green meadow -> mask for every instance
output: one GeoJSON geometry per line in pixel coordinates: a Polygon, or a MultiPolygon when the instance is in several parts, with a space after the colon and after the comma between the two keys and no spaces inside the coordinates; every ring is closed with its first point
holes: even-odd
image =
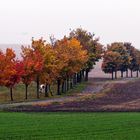
{"type": "Polygon", "coordinates": [[[65,113],[61,112],[49,113],[25,113],[5,112],[0,112],[0,140],[95,140],[93,139],[100,140],[139,140],[140,138],[140,113],[65,113]]]}

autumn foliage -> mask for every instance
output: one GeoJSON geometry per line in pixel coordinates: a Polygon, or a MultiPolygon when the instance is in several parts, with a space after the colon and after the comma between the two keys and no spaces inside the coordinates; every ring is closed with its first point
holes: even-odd
{"type": "Polygon", "coordinates": [[[87,82],[88,78],[88,74],[93,67],[99,59],[101,59],[103,52],[103,45],[99,43],[99,39],[94,37],[94,34],[87,31],[81,28],[77,28],[76,30],[72,30],[70,33],[70,38],[74,37],[75,38],[80,41],[80,42],[83,47],[83,49],[87,51],[88,56],[88,60],[84,68],[84,69],[86,73],[85,81],[86,80],[87,82]]]}
{"type": "Polygon", "coordinates": [[[32,40],[32,45],[30,46],[22,46],[22,54],[21,52],[22,58],[21,62],[22,72],[22,77],[21,75],[22,81],[26,87],[26,93],[25,91],[26,98],[27,100],[27,88],[31,81],[35,81],[37,84],[37,98],[39,98],[39,86],[41,83],[45,83],[45,96],[49,96],[49,92],[52,96],[52,93],[50,89],[51,84],[55,83],[56,82],[58,86],[57,87],[57,94],[60,95],[62,90],[64,93],[66,90],[66,81],[67,83],[67,90],[69,87],[71,81],[72,84],[72,80],[74,77],[74,75],[78,73],[84,68],[85,64],[88,60],[88,55],[86,50],[84,50],[80,43],[77,39],[64,37],[63,39],[59,40],[57,40],[54,44],[48,43],[44,40],[42,38],[38,40],[32,40]],[[62,84],[62,89],[60,92],[60,87],[62,84]]]}
{"type": "Polygon", "coordinates": [[[0,53],[0,63],[1,61],[0,68],[0,86],[5,86],[10,89],[10,95],[12,101],[13,99],[13,97],[12,90],[15,85],[20,82],[20,72],[19,74],[17,63],[19,63],[15,60],[15,56],[16,56],[13,50],[9,48],[7,48],[6,51],[5,55],[1,50],[0,53]]]}
{"type": "Polygon", "coordinates": [[[112,73],[112,79],[114,79],[114,73],[117,79],[117,72],[121,70],[121,77],[123,77],[123,73],[126,72],[126,77],[128,77],[128,70],[132,71],[131,72],[131,77],[133,77],[133,71],[137,71],[137,78],[139,73],[140,67],[140,51],[133,47],[131,43],[127,43],[117,42],[112,43],[105,48],[103,46],[99,41],[99,38],[95,38],[94,34],[91,33],[81,28],[77,28],[77,29],[70,32],[69,36],[65,36],[61,39],[57,40],[52,35],[50,38],[50,43],[42,38],[38,39],[39,40],[32,39],[32,42],[30,46],[21,46],[21,59],[17,61],[15,52],[11,49],[7,48],[5,52],[0,50],[0,86],[4,86],[10,89],[10,96],[13,101],[13,87],[17,84],[22,82],[25,86],[25,99],[29,98],[28,97],[28,87],[32,82],[36,82],[36,96],[38,99],[40,95],[39,92],[39,84],[45,84],[45,92],[44,97],[53,96],[53,92],[51,90],[51,86],[54,85],[56,86],[58,95],[64,93],[75,86],[78,83],[85,80],[86,82],[88,79],[88,74],[94,66],[99,59],[103,58],[102,69],[105,73],[112,73]]]}
{"type": "Polygon", "coordinates": [[[104,53],[102,66],[102,70],[106,73],[111,73],[112,75],[112,79],[114,79],[114,75],[115,73],[115,78],[117,78],[117,72],[120,71],[121,71],[121,77],[123,77],[123,73],[126,72],[126,77],[128,77],[128,72],[129,68],[131,72],[131,77],[133,77],[133,71],[137,71],[137,78],[138,76],[138,75],[140,67],[140,51],[132,46],[131,43],[115,42],[110,45],[107,46],[107,50],[104,53]]]}

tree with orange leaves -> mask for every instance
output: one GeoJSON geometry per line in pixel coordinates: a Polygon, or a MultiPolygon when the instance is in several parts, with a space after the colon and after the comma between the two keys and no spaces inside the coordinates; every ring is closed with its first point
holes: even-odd
{"type": "Polygon", "coordinates": [[[107,51],[109,51],[116,52],[120,54],[120,61],[119,61],[115,70],[115,78],[117,78],[117,71],[121,71],[121,77],[123,77],[123,72],[126,71],[127,71],[129,65],[131,60],[131,57],[128,52],[126,48],[127,47],[125,47],[123,42],[113,42],[115,43],[110,43],[112,44],[107,46],[107,51]]]}
{"type": "MultiPolygon", "coordinates": [[[[57,53],[57,59],[59,63],[58,62],[59,67],[58,68],[59,74],[57,78],[57,86],[58,84],[57,90],[58,96],[60,93],[60,85],[62,82],[62,88],[65,88],[64,87],[64,81],[67,81],[67,90],[69,87],[69,80],[73,80],[72,79],[75,73],[78,73],[83,67],[86,62],[87,62],[88,58],[87,51],[83,50],[82,51],[82,46],[81,46],[79,41],[77,39],[73,38],[69,39],[65,37],[61,40],[58,40],[55,45],[54,47],[57,53]]],[[[62,89],[63,92],[64,89],[62,89]]]]}
{"type": "Polygon", "coordinates": [[[1,50],[0,55],[1,62],[0,69],[0,85],[5,86],[10,89],[10,93],[11,101],[13,101],[13,90],[12,90],[15,85],[20,82],[20,74],[18,73],[17,64],[16,66],[17,61],[15,59],[16,56],[13,50],[9,48],[7,48],[6,51],[5,55],[1,50]]]}
{"type": "Polygon", "coordinates": [[[135,52],[136,57],[135,55],[136,61],[136,65],[135,69],[136,73],[136,77],[139,77],[140,65],[140,50],[136,49],[135,52]]]}
{"type": "Polygon", "coordinates": [[[113,73],[117,71],[117,69],[121,62],[121,55],[117,52],[110,51],[106,51],[104,54],[103,58],[102,69],[105,73],[111,73],[112,75],[112,79],[113,81],[114,77],[113,73]]]}
{"type": "Polygon", "coordinates": [[[85,66],[85,67],[82,72],[84,75],[84,70],[85,72],[85,79],[87,82],[88,78],[88,74],[95,64],[102,56],[103,50],[103,44],[102,46],[99,42],[99,39],[98,38],[94,38],[94,34],[91,33],[81,28],[76,28],[78,29],[74,30],[71,31],[69,36],[71,37],[69,38],[73,38],[73,37],[80,41],[80,42],[83,47],[83,49],[87,51],[89,58],[88,56],[88,60],[85,66]]]}
{"type": "Polygon", "coordinates": [[[3,86],[4,84],[4,79],[3,81],[4,77],[4,73],[3,72],[5,68],[5,62],[4,64],[5,60],[5,55],[0,49],[0,86],[3,86]]]}
{"type": "Polygon", "coordinates": [[[25,99],[29,98],[28,97],[28,87],[33,80],[33,75],[34,77],[32,69],[32,64],[30,60],[31,59],[24,59],[20,61],[18,61],[17,66],[16,66],[20,74],[21,80],[25,86],[25,99]]]}
{"type": "Polygon", "coordinates": [[[113,72],[115,72],[115,78],[117,78],[117,71],[121,71],[121,77],[123,77],[123,73],[125,70],[127,74],[128,73],[128,69],[131,62],[132,57],[130,55],[128,52],[128,51],[125,46],[124,43],[120,42],[113,42],[115,43],[111,43],[110,45],[107,45],[107,49],[103,57],[103,61],[102,68],[105,73],[112,73],[112,80],[113,78],[113,72]]]}
{"type": "MultiPolygon", "coordinates": [[[[32,46],[30,47],[22,47],[22,51],[23,63],[23,69],[25,73],[24,73],[22,78],[24,79],[26,77],[27,79],[22,82],[25,82],[27,87],[28,81],[29,83],[31,79],[29,79],[33,77],[37,84],[37,98],[39,98],[39,89],[40,77],[43,71],[44,65],[44,60],[42,55],[40,51],[40,48],[37,44],[36,46],[34,41],[33,39],[32,46]]],[[[40,43],[42,43],[42,40],[39,40],[40,43]]],[[[38,42],[37,43],[38,45],[38,42]]]]}

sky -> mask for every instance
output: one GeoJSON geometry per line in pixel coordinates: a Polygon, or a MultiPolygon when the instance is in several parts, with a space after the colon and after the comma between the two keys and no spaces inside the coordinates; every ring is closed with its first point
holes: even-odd
{"type": "Polygon", "coordinates": [[[0,0],[0,44],[31,44],[31,38],[39,39],[41,37],[49,41],[49,36],[54,35],[57,39],[61,39],[64,35],[68,35],[71,29],[75,29],[81,27],[86,30],[95,34],[96,37],[100,37],[100,42],[105,45],[115,41],[131,42],[135,47],[140,49],[140,43],[139,39],[140,35],[140,0],[0,0]]]}

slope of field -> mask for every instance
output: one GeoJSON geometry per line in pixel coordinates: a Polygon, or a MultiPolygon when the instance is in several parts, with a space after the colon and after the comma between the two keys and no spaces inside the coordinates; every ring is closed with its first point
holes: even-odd
{"type": "Polygon", "coordinates": [[[107,140],[112,140],[110,139],[119,140],[125,140],[123,139],[132,140],[139,140],[140,138],[140,113],[2,113],[1,111],[0,116],[0,139],[3,140],[38,140],[94,140],[92,139],[100,140],[102,139],[107,140]]]}
{"type": "MultiPolygon", "coordinates": [[[[139,84],[140,86],[140,80],[138,80],[138,81],[126,83],[118,83],[114,84],[112,88],[105,93],[100,93],[101,97],[96,98],[96,96],[89,97],[89,98],[82,101],[78,101],[68,102],[63,104],[53,105],[46,106],[46,108],[44,108],[44,110],[49,111],[85,111],[83,112],[89,111],[87,112],[92,111],[114,111],[116,112],[121,111],[140,111],[140,89],[139,84]]],[[[35,109],[35,106],[32,108],[35,109]]],[[[36,107],[38,107],[37,105],[36,107]]]]}
{"type": "Polygon", "coordinates": [[[33,102],[26,104],[17,104],[16,106],[12,106],[4,109],[4,110],[9,111],[20,111],[33,112],[31,111],[38,112],[43,112],[41,111],[48,112],[56,111],[79,112],[95,112],[99,111],[104,112],[104,111],[108,112],[129,111],[140,111],[140,89],[139,91],[140,80],[138,79],[130,79],[133,81],[128,81],[128,79],[112,81],[110,80],[102,79],[90,78],[88,86],[83,90],[83,93],[75,94],[71,96],[67,97],[63,97],[50,102],[48,101],[50,100],[44,101],[33,102]]]}

